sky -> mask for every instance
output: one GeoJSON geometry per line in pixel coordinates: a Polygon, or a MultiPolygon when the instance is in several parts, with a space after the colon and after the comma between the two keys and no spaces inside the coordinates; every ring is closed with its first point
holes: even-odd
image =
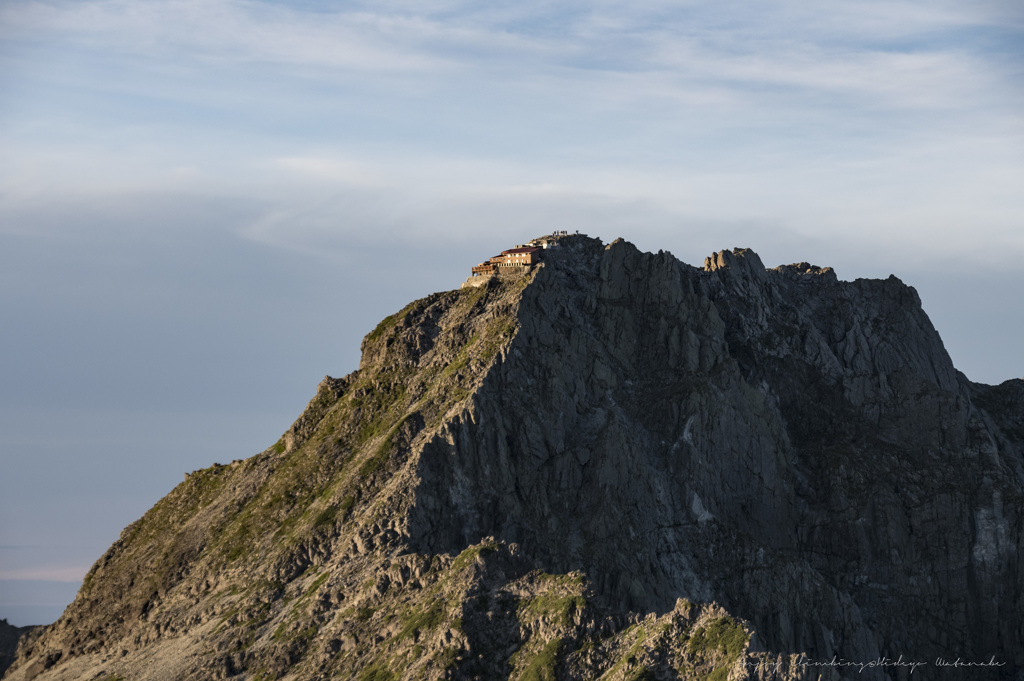
{"type": "Polygon", "coordinates": [[[358,366],[360,340],[382,317],[431,292],[458,287],[473,264],[509,246],[559,228],[631,241],[644,250],[667,250],[691,265],[722,248],[751,247],[768,266],[803,261],[835,268],[842,279],[896,275],[917,289],[956,366],[974,381],[994,383],[1024,375],[1024,82],[1024,4],[1008,1],[671,2],[388,0],[349,2],[238,0],[3,0],[0,13],[0,614],[18,626],[56,620],[90,566],[120,533],[192,470],[253,455],[273,443],[300,413],[323,375],[343,376],[358,366]]]}

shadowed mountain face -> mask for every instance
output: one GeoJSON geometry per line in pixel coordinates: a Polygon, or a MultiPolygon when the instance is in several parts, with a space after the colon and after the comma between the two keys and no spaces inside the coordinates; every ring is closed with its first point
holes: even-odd
{"type": "Polygon", "coordinates": [[[10,665],[14,659],[17,645],[20,638],[28,634],[37,627],[31,626],[18,627],[9,624],[6,619],[0,619],[0,676],[10,665]]]}
{"type": "Polygon", "coordinates": [[[24,642],[8,678],[484,678],[904,678],[907,666],[818,667],[811,661],[900,659],[935,665],[938,657],[1003,665],[942,672],[943,678],[1015,678],[1024,667],[1021,491],[1024,487],[1024,381],[978,386],[956,372],[912,289],[897,280],[840,282],[832,271],[802,264],[766,270],[753,251],[722,251],[694,269],[666,253],[641,253],[629,244],[566,235],[533,271],[422,299],[383,321],[364,341],[360,370],[342,379],[326,378],[308,408],[277,444],[251,459],[195,472],[126,532],[89,573],[78,597],[58,622],[24,642]]]}

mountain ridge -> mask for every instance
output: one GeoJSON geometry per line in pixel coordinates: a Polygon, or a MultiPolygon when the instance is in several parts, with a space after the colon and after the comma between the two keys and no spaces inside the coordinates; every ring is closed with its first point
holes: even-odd
{"type": "MultiPolygon", "coordinates": [[[[802,660],[995,655],[1004,663],[991,678],[1012,678],[1021,667],[1021,527],[1023,381],[980,387],[956,372],[915,291],[895,278],[841,282],[832,270],[803,263],[768,270],[748,248],[716,253],[696,269],[665,253],[642,253],[622,239],[608,244],[574,234],[544,253],[544,264],[525,274],[420,299],[382,321],[363,341],[360,369],[341,379],[325,378],[307,408],[276,444],[254,458],[195,472],[124,533],[90,572],[79,595],[60,621],[23,643],[8,679],[130,674],[132,678],[346,678],[616,678],[696,678],[733,671],[754,678],[817,678],[802,660]]],[[[857,670],[856,678],[887,678],[893,667],[857,670]]]]}

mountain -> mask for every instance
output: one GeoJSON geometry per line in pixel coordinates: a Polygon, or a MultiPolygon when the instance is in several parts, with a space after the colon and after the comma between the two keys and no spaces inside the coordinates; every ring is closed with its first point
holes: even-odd
{"type": "Polygon", "coordinates": [[[7,679],[613,679],[1016,678],[1024,672],[1024,613],[1021,551],[1024,478],[1024,379],[984,387],[956,372],[914,289],[896,279],[840,281],[832,270],[803,263],[767,269],[751,250],[721,251],[696,269],[663,252],[644,254],[628,243],[561,234],[549,240],[540,265],[510,267],[459,290],[428,295],[385,319],[363,341],[360,368],[345,378],[325,378],[306,410],[275,445],[249,459],[196,471],[129,528],[89,572],[75,601],[56,623],[23,640],[7,679]]]}
{"type": "Polygon", "coordinates": [[[0,676],[10,666],[13,661],[19,640],[37,627],[31,626],[19,627],[9,624],[6,619],[0,619],[0,676]]]}

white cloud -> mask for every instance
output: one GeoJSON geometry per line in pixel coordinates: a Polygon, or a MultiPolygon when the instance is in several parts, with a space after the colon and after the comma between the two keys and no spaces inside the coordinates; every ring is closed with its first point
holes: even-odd
{"type": "Polygon", "coordinates": [[[0,140],[9,151],[0,178],[6,199],[28,205],[61,194],[124,196],[160,191],[218,195],[266,203],[245,231],[250,238],[312,254],[330,252],[339,234],[463,233],[482,221],[511,226],[518,220],[567,219],[573,210],[609,228],[649,221],[656,226],[682,221],[785,225],[796,232],[893,243],[929,240],[925,250],[967,249],[991,236],[1015,253],[1020,244],[1010,236],[1022,203],[1017,195],[1024,124],[1021,88],[1010,77],[1014,65],[991,57],[975,42],[952,39],[967,29],[1017,30],[1017,14],[996,3],[967,7],[950,3],[846,2],[814,7],[794,2],[765,6],[746,3],[509,3],[483,6],[457,2],[365,4],[326,14],[243,0],[104,0],[72,3],[13,2],[3,8],[3,33],[13,46],[36,40],[56,52],[68,43],[127,66],[128,74],[112,83],[79,83],[110,103],[119,98],[157,102],[121,120],[50,110],[29,136],[12,128],[0,140]],[[206,66],[228,62],[239,68],[222,74],[206,66]],[[183,74],[152,80],[149,69],[183,74]],[[48,130],[63,131],[64,141],[47,140],[48,130]],[[182,108],[184,123],[168,114],[182,108]]]}
{"type": "Polygon", "coordinates": [[[13,2],[1,10],[5,36],[12,41],[55,34],[106,49],[190,59],[208,59],[315,66],[364,72],[494,68],[500,63],[519,72],[574,66],[616,72],[671,70],[682,76],[717,76],[754,82],[787,83],[812,87],[866,87],[881,74],[892,76],[927,71],[942,79],[955,65],[978,76],[985,73],[957,52],[886,49],[874,47],[880,40],[910,37],[977,24],[1007,28],[1006,13],[985,13],[954,6],[944,8],[922,3],[832,3],[825,9],[800,2],[760,8],[747,3],[728,3],[718,8],[670,4],[602,5],[584,11],[571,5],[510,4],[482,10],[453,3],[414,6],[398,3],[375,5],[360,11],[308,12],[251,0],[99,0],[73,3],[13,2]]]}
{"type": "Polygon", "coordinates": [[[974,105],[973,98],[998,85],[997,78],[985,68],[985,64],[969,55],[948,52],[901,53],[862,49],[827,49],[817,45],[781,46],[775,50],[750,54],[712,54],[697,45],[667,40],[659,49],[659,61],[687,80],[743,89],[755,86],[784,86],[804,89],[794,97],[812,104],[815,94],[846,94],[856,98],[848,101],[873,108],[886,107],[958,108],[974,105]]]}

